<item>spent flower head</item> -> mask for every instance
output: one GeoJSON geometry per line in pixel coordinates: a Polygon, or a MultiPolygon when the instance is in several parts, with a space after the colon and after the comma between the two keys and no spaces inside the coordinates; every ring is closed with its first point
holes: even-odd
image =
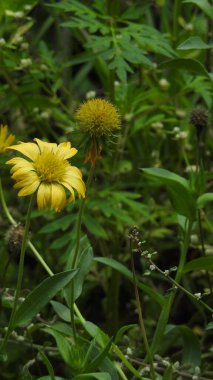
{"type": "Polygon", "coordinates": [[[203,130],[207,129],[209,116],[208,110],[202,107],[196,107],[198,108],[193,109],[190,114],[190,123],[196,128],[197,132],[197,135],[199,138],[203,130]]]}
{"type": "Polygon", "coordinates": [[[0,154],[4,153],[5,150],[14,142],[15,138],[16,137],[12,134],[8,134],[8,129],[7,125],[3,126],[2,124],[0,127],[0,154]]]}
{"type": "Polygon", "coordinates": [[[75,117],[77,121],[79,126],[85,133],[89,133],[92,136],[99,137],[105,135],[110,135],[116,130],[120,129],[121,124],[121,120],[120,115],[116,107],[107,100],[103,99],[90,99],[81,105],[77,111],[75,117]]]}
{"type": "Polygon", "coordinates": [[[75,115],[76,120],[80,129],[87,135],[87,151],[86,155],[85,162],[91,162],[92,166],[95,166],[96,161],[101,158],[102,144],[106,139],[108,137],[112,135],[115,131],[120,129],[121,123],[121,118],[119,113],[115,106],[107,100],[103,99],[92,99],[88,100],[80,106],[75,115]]]}
{"type": "Polygon", "coordinates": [[[37,191],[37,203],[39,209],[50,208],[60,212],[67,204],[75,199],[74,188],[80,197],[85,197],[85,185],[83,181],[81,172],[77,167],[73,166],[69,163],[68,159],[74,156],[77,152],[76,148],[71,148],[71,142],[64,142],[59,144],[44,142],[36,138],[34,140],[36,143],[27,142],[27,143],[22,142],[16,145],[11,146],[10,148],[23,154],[27,158],[17,157],[13,158],[6,162],[13,165],[11,171],[12,177],[16,182],[14,188],[19,189],[18,196],[26,196],[32,194],[37,191]]]}

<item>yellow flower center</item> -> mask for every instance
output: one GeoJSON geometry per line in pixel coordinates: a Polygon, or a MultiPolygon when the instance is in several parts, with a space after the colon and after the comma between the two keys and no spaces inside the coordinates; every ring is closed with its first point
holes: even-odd
{"type": "Polygon", "coordinates": [[[69,164],[66,160],[62,159],[57,153],[53,153],[52,151],[46,152],[44,151],[39,155],[34,163],[34,167],[39,178],[42,181],[51,183],[52,182],[59,182],[62,180],[65,173],[66,169],[69,164]]]}

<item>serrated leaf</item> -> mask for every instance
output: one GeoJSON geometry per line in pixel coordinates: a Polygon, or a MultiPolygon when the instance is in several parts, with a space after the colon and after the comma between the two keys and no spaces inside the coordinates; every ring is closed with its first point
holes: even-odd
{"type": "Polygon", "coordinates": [[[76,274],[78,270],[73,270],[71,271],[61,272],[50,277],[41,282],[26,298],[20,306],[16,312],[13,324],[13,328],[20,326],[24,326],[28,324],[33,318],[36,314],[40,312],[43,307],[47,305],[50,300],[62,289],[67,285],[68,285],[73,278],[76,274]]]}

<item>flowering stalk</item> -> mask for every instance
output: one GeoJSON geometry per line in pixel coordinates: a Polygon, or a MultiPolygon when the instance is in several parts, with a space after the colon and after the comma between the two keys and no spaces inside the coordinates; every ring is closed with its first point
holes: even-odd
{"type": "Polygon", "coordinates": [[[153,362],[153,358],[151,353],[147,337],[144,321],[143,317],[141,304],[138,290],[137,286],[135,268],[134,264],[133,251],[131,245],[131,236],[130,239],[131,259],[132,272],[133,274],[133,281],[135,293],[137,309],[138,310],[139,322],[143,338],[147,356],[149,361],[151,373],[151,379],[154,380],[156,379],[154,366],[153,362]]]}
{"type": "Polygon", "coordinates": [[[17,283],[15,295],[12,312],[10,318],[8,327],[3,341],[1,347],[0,346],[1,351],[4,351],[11,333],[13,330],[13,324],[16,311],[19,297],[20,295],[22,282],[24,266],[24,261],[27,243],[28,233],[29,233],[30,221],[31,214],[34,200],[34,194],[33,194],[30,199],[28,210],[26,218],[25,228],[22,242],[21,249],[19,266],[17,283]]]}

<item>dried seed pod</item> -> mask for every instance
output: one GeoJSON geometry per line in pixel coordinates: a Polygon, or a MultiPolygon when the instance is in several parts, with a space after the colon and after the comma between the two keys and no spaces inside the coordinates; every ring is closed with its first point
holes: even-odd
{"type": "Polygon", "coordinates": [[[20,254],[21,250],[21,248],[24,232],[24,226],[20,223],[19,223],[15,225],[11,226],[7,232],[5,239],[7,244],[9,254],[20,254]]]}

